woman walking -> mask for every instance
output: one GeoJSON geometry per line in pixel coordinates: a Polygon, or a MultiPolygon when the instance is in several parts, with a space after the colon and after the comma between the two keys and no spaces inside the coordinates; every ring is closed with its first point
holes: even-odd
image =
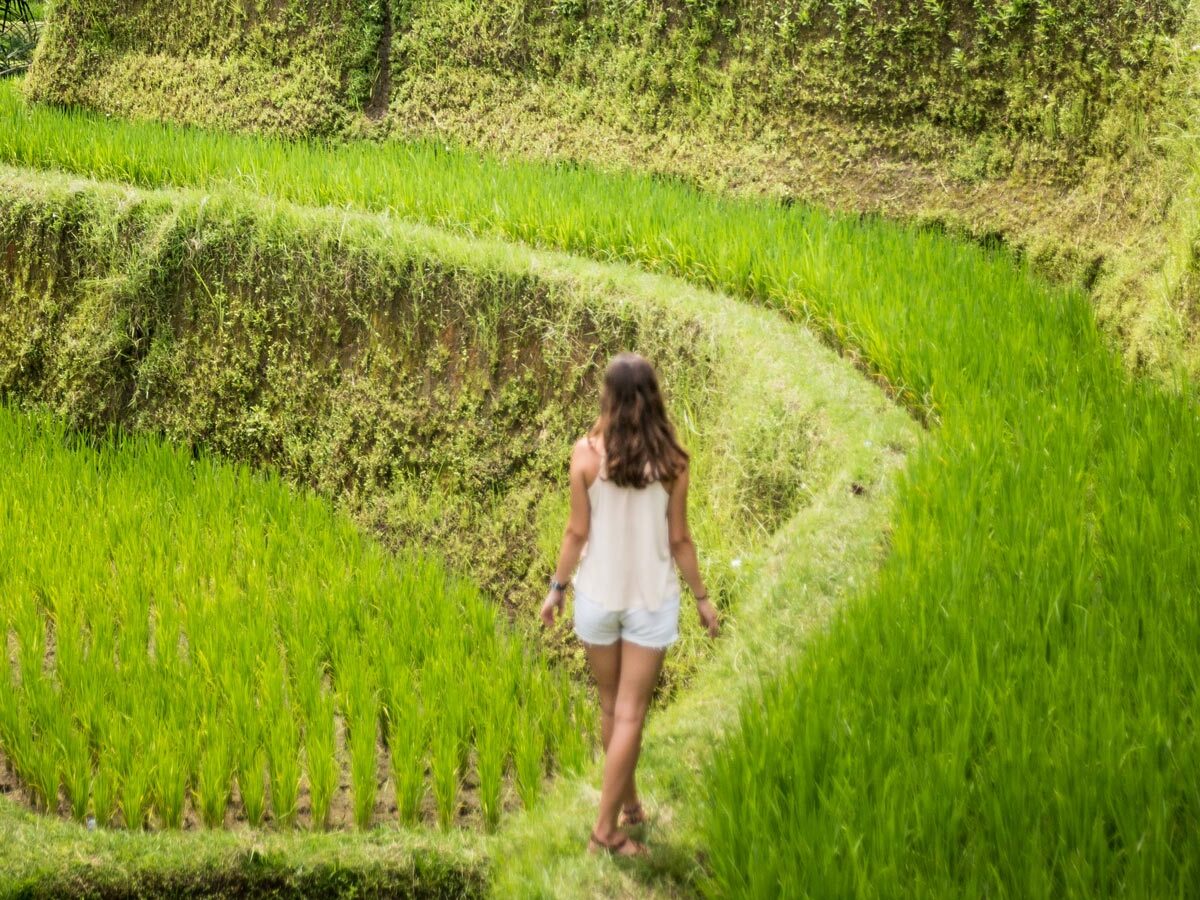
{"type": "Polygon", "coordinates": [[[555,572],[540,617],[550,627],[564,608],[566,582],[576,567],[574,631],[585,645],[589,667],[598,687],[605,759],[599,812],[588,850],[632,857],[647,850],[620,829],[645,821],[634,781],[644,722],[667,648],[677,640],[681,596],[675,566],[695,596],[700,620],[712,638],[718,634],[718,618],[700,577],[696,551],[687,525],[688,455],[677,440],[667,416],[655,373],[649,362],[637,354],[623,353],[614,358],[606,370],[600,401],[600,415],[587,435],[574,444],[570,466],[570,511],[555,572]]]}

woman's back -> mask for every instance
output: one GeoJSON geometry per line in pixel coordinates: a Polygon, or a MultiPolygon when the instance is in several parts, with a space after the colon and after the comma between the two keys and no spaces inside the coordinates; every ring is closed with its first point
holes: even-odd
{"type": "Polygon", "coordinates": [[[669,492],[665,484],[657,479],[640,488],[618,486],[606,476],[603,451],[596,450],[600,457],[599,469],[587,492],[590,506],[588,541],[574,583],[577,591],[602,608],[610,611],[640,609],[655,611],[669,600],[679,596],[680,590],[670,550],[668,519],[669,492]]]}

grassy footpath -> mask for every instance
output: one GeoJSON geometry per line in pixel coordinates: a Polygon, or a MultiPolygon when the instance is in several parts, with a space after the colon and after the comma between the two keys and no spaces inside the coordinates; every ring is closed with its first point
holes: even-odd
{"type": "Polygon", "coordinates": [[[173,179],[208,185],[235,183],[305,203],[356,205],[608,259],[621,258],[776,306],[814,327],[873,371],[906,406],[940,428],[907,474],[891,532],[891,554],[881,579],[771,696],[765,712],[748,705],[742,732],[716,768],[707,834],[716,890],[884,893],[979,891],[1047,896],[1060,891],[1180,895],[1195,885],[1200,848],[1194,647],[1200,643],[1194,597],[1198,574],[1200,429],[1192,386],[1168,393],[1128,377],[1101,339],[1083,295],[1041,283],[1005,256],[879,221],[859,222],[806,209],[719,198],[647,178],[523,163],[500,167],[485,158],[428,145],[379,149],[270,143],[22,110],[10,103],[2,158],[33,166],[62,166],[145,183],[173,179]]]}
{"type": "MultiPolygon", "coordinates": [[[[673,290],[675,303],[729,329],[737,327],[748,340],[743,376],[779,388],[793,384],[804,407],[821,411],[824,435],[819,465],[803,475],[812,487],[810,501],[746,558],[748,574],[714,656],[670,706],[650,716],[638,778],[651,819],[646,835],[655,851],[649,860],[630,865],[586,856],[585,848],[599,798],[600,770],[558,782],[545,802],[532,812],[513,817],[498,835],[493,852],[493,894],[512,898],[673,897],[694,895],[706,881],[703,817],[707,796],[707,768],[717,753],[721,735],[736,724],[738,709],[755,699],[759,684],[825,627],[834,609],[873,578],[887,545],[887,523],[894,510],[895,485],[900,470],[923,438],[919,428],[869,383],[842,364],[804,328],[766,310],[747,310],[735,301],[694,290],[673,290]]],[[[671,283],[653,276],[642,276],[647,285],[668,288],[671,283]]]]}

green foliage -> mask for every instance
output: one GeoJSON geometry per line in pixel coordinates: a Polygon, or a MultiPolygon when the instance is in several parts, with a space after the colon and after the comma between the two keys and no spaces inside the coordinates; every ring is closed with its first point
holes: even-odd
{"type": "Polygon", "coordinates": [[[176,118],[198,124],[256,129],[281,134],[330,133],[341,129],[346,110],[364,106],[373,82],[383,14],[381,0],[345,0],[316,4],[295,1],[249,0],[235,3],[195,0],[179,3],[153,0],[119,8],[92,0],[64,0],[56,4],[29,88],[35,96],[61,103],[80,103],[124,114],[176,118]]]}
{"type": "Polygon", "coordinates": [[[0,79],[24,72],[29,67],[37,47],[40,36],[40,28],[39,24],[16,21],[11,23],[3,35],[0,35],[0,79]]]}
{"type": "MultiPolygon", "coordinates": [[[[1195,614],[1198,440],[1194,399],[1129,380],[1103,344],[1081,295],[1044,286],[999,254],[879,222],[856,222],[807,209],[728,200],[647,179],[517,165],[500,171],[471,156],[431,156],[426,177],[452,172],[462,190],[424,195],[396,187],[382,203],[415,215],[609,257],[623,257],[770,303],[813,324],[887,383],[896,396],[939,428],[906,478],[882,577],[767,697],[765,709],[748,707],[743,725],[715,766],[707,841],[717,892],[858,892],[1010,891],[1169,894],[1191,876],[1181,862],[1196,858],[1195,831],[1174,826],[1197,817],[1189,763],[1196,755],[1191,695],[1170,685],[1194,681],[1195,614]],[[487,203],[471,195],[473,171],[488,179],[487,203]]],[[[286,191],[283,166],[256,177],[286,191]]]]}
{"type": "MultiPolygon", "coordinates": [[[[399,820],[404,823],[412,823],[418,820],[425,791],[426,762],[428,743],[428,716],[422,711],[417,687],[408,670],[391,664],[388,668],[389,691],[387,736],[392,779],[399,820]]],[[[490,727],[485,723],[480,734],[490,733],[490,727]]]]}
{"type": "Polygon", "coordinates": [[[363,896],[407,897],[440,900],[487,897],[488,864],[478,843],[468,834],[455,833],[433,840],[419,833],[394,831],[383,841],[379,832],[361,835],[355,833],[317,834],[208,830],[170,835],[151,835],[84,829],[73,823],[42,819],[16,809],[9,800],[0,800],[0,862],[0,889],[13,896],[114,896],[134,890],[142,897],[202,896],[217,898],[269,897],[293,900],[363,896]]]}
{"type": "Polygon", "coordinates": [[[251,744],[243,748],[243,760],[238,771],[238,785],[242,806],[249,824],[256,828],[262,824],[266,809],[266,792],[267,778],[266,771],[268,763],[267,753],[261,745],[251,744]]]}
{"type": "MultiPolygon", "coordinates": [[[[1162,40],[1178,27],[1186,5],[1182,0],[1115,0],[1101,7],[1078,0],[988,3],[960,0],[914,3],[904,0],[759,0],[737,4],[715,0],[532,0],[412,0],[391,4],[394,95],[457,82],[447,72],[466,72],[482,86],[490,75],[514,85],[531,78],[585,89],[603,99],[598,108],[636,129],[650,131],[702,122],[728,128],[791,122],[810,115],[897,123],[918,120],[968,131],[1019,135],[1085,152],[1094,151],[1095,127],[1113,106],[1149,101],[1164,63],[1162,40]]],[[[342,0],[333,4],[225,4],[196,0],[164,10],[163,2],[100,5],[90,0],[66,0],[56,8],[48,40],[31,79],[32,96],[62,102],[82,102],[110,112],[293,133],[330,133],[343,127],[342,113],[364,107],[375,83],[387,5],[378,0],[342,0]],[[272,115],[291,84],[304,87],[289,100],[294,123],[272,115]],[[234,74],[255,86],[232,94],[220,86],[234,74]],[[269,81],[246,74],[283,66],[288,77],[269,81]]]]}
{"type": "Polygon", "coordinates": [[[203,742],[196,777],[194,804],[204,825],[209,828],[223,827],[230,796],[233,772],[232,755],[226,729],[217,722],[211,719],[201,732],[203,742]]]}
{"type": "Polygon", "coordinates": [[[148,751],[154,760],[154,778],[152,786],[153,801],[163,826],[170,829],[180,829],[182,825],[189,773],[185,752],[180,745],[178,736],[168,734],[164,728],[147,746],[139,748],[142,753],[148,751]]]}
{"type": "Polygon", "coordinates": [[[514,743],[513,752],[513,760],[517,791],[526,810],[534,808],[541,790],[541,784],[545,747],[539,736],[541,728],[537,718],[538,713],[528,707],[522,709],[516,716],[516,726],[514,733],[520,736],[514,743]]]}
{"type": "Polygon", "coordinates": [[[438,820],[443,829],[452,825],[458,813],[461,786],[460,757],[461,752],[456,723],[446,715],[440,715],[434,718],[430,755],[430,770],[438,820]]]}
{"type": "Polygon", "coordinates": [[[111,769],[103,769],[94,773],[92,784],[92,808],[94,817],[98,826],[103,828],[112,826],[118,807],[117,793],[118,781],[116,773],[111,769]]]}
{"type": "Polygon", "coordinates": [[[369,664],[369,648],[346,642],[338,645],[339,659],[337,669],[338,694],[347,728],[354,824],[362,831],[371,827],[377,793],[377,773],[379,702],[374,676],[369,664]]]}
{"type": "Polygon", "coordinates": [[[496,828],[500,816],[507,744],[506,736],[511,734],[511,724],[507,717],[503,719],[489,717],[480,724],[477,742],[477,768],[479,780],[479,799],[485,827],[489,832],[496,828]]]}
{"type": "MultiPolygon", "coordinates": [[[[314,709],[309,713],[306,734],[305,752],[307,764],[306,769],[311,802],[311,827],[315,830],[323,829],[328,826],[332,799],[337,786],[340,769],[336,756],[336,731],[334,702],[330,694],[322,694],[314,709]]],[[[409,821],[405,816],[400,815],[401,821],[409,821]]],[[[418,769],[416,773],[419,778],[423,773],[418,769]]]]}
{"type": "MultiPolygon", "coordinates": [[[[141,829],[147,824],[151,799],[151,785],[152,770],[145,754],[140,754],[128,760],[117,776],[119,783],[120,803],[124,824],[127,829],[141,829]]],[[[130,748],[129,753],[133,754],[133,741],[127,744],[130,748]]]]}

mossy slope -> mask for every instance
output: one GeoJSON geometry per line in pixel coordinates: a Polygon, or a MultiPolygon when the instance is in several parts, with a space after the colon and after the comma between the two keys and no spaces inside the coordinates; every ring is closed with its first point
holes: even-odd
{"type": "Polygon", "coordinates": [[[99,5],[88,0],[62,0],[29,83],[32,97],[130,115],[288,134],[436,135],[516,154],[570,156],[612,167],[635,166],[683,176],[712,187],[782,194],[833,206],[940,223],[976,238],[1002,239],[1035,258],[1045,271],[1093,289],[1101,319],[1135,366],[1153,371],[1200,367],[1195,146],[1198,4],[1189,0],[977,4],[792,0],[776,2],[540,0],[344,2],[311,8],[301,3],[185,4],[182,14],[158,1],[99,5]]]}
{"type": "MultiPolygon", "coordinates": [[[[524,80],[549,80],[587,87],[608,101],[597,111],[610,113],[615,102],[634,127],[664,128],[701,120],[721,125],[760,125],[784,112],[846,116],[890,123],[924,121],[976,132],[1010,132],[1046,138],[1085,153],[1111,138],[1096,129],[1115,106],[1140,99],[1146,87],[1138,76],[1161,63],[1161,37],[1175,32],[1186,4],[1180,0],[1114,0],[1103,7],[1075,0],[1049,4],[913,3],[881,0],[866,4],[820,0],[732,3],[715,0],[615,3],[580,0],[394,0],[342,0],[328,5],[250,0],[223,4],[194,0],[181,4],[152,0],[102,5],[91,0],[61,0],[32,85],[35,93],[55,100],[86,99],[96,105],[119,104],[142,87],[133,59],[177,61],[163,66],[155,93],[165,114],[180,87],[175,77],[189,71],[203,83],[205,64],[230,72],[239,63],[282,70],[275,86],[299,79],[333,86],[312,101],[345,109],[360,109],[380,76],[397,96],[440,71],[461,70],[524,80]]],[[[204,98],[211,108],[267,106],[276,98],[254,89],[228,97],[204,98]]],[[[298,115],[293,128],[318,128],[331,121],[298,115]]]]}
{"type": "Polygon", "coordinates": [[[479,840],[466,834],[424,835],[402,833],[285,835],[245,832],[205,832],[186,835],[115,831],[86,832],[79,826],[27,812],[0,797],[0,896],[29,898],[232,897],[315,898],[374,896],[417,898],[463,898],[487,896],[490,867],[479,840]]]}
{"type": "Polygon", "coordinates": [[[263,0],[162,2],[154,0],[120,4],[86,1],[55,4],[35,63],[39,74],[33,89],[38,95],[61,102],[91,105],[122,113],[172,117],[216,126],[264,129],[283,134],[330,133],[344,125],[348,111],[361,108],[368,101],[378,67],[377,46],[384,28],[380,0],[344,0],[315,4],[291,0],[263,0]]]}

